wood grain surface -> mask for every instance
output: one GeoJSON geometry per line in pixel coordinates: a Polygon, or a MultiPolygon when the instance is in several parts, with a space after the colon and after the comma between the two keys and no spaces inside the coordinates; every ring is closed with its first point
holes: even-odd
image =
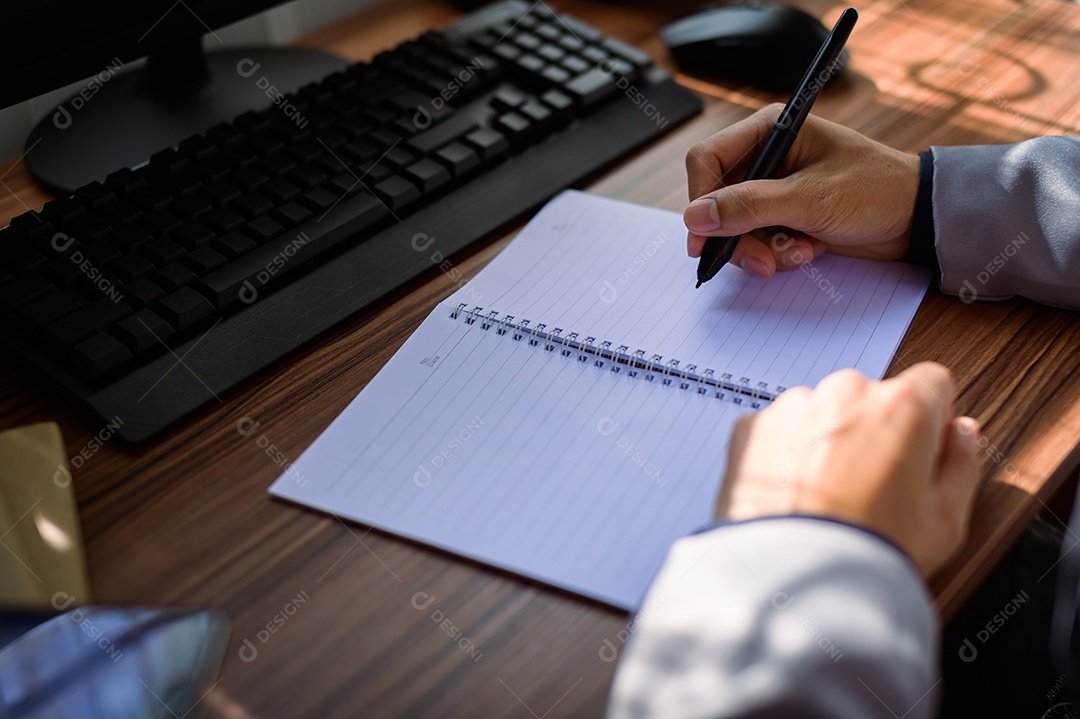
{"type": "MultiPolygon", "coordinates": [[[[0,358],[0,429],[49,419],[60,423],[70,456],[86,456],[73,474],[96,601],[121,604],[178,604],[221,608],[234,626],[221,679],[199,706],[220,717],[480,716],[545,718],[601,715],[629,620],[625,614],[388,535],[270,499],[265,490],[371,379],[432,308],[456,287],[447,275],[433,272],[227,395],[154,442],[134,449],[113,440],[91,449],[102,423],[11,357],[0,358]],[[237,430],[243,420],[260,423],[249,435],[237,430]]],[[[959,0],[867,0],[850,44],[853,74],[821,97],[814,111],[902,149],[915,151],[933,144],[1002,143],[1042,134],[1076,134],[1080,128],[1080,73],[1076,73],[1080,8],[1060,1],[959,0]]],[[[958,410],[979,417],[985,429],[984,477],[969,546],[932,585],[943,613],[950,614],[1080,463],[1080,318],[1022,300],[969,305],[931,291],[891,369],[894,373],[922,359],[943,362],[957,375],[958,410]]],[[[585,186],[597,193],[680,211],[686,202],[683,157],[691,145],[781,96],[679,76],[708,99],[707,112],[585,186]]],[[[457,17],[456,11],[436,0],[395,0],[307,38],[303,43],[359,60],[457,17]]],[[[621,4],[568,0],[554,5],[648,51],[671,67],[655,32],[663,23],[695,8],[697,1],[621,4]]],[[[15,162],[0,170],[0,211],[7,218],[48,199],[15,162]]],[[[452,260],[469,277],[507,244],[504,236],[452,260]]],[[[800,5],[832,24],[844,5],[808,0],[800,5]]]]}

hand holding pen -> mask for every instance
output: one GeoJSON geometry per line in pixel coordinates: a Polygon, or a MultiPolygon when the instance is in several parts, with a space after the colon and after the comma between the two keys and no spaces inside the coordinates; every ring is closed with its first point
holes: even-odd
{"type": "MultiPolygon", "coordinates": [[[[795,93],[780,113],[771,131],[765,139],[744,178],[745,182],[767,179],[775,177],[809,113],[814,101],[825,83],[831,75],[857,19],[857,12],[852,8],[847,8],[843,13],[802,79],[795,93]]],[[[739,235],[730,235],[725,237],[709,237],[704,244],[698,270],[698,287],[713,277],[733,256],[739,241],[739,235]]]]}

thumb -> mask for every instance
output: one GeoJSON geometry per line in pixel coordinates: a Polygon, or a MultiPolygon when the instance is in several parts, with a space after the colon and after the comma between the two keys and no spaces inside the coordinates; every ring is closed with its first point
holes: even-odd
{"type": "Polygon", "coordinates": [[[787,178],[773,180],[755,180],[728,186],[702,196],[689,204],[684,212],[684,223],[692,233],[716,236],[736,236],[764,227],[778,226],[795,227],[812,214],[803,206],[805,202],[794,192],[794,182],[787,178]]]}

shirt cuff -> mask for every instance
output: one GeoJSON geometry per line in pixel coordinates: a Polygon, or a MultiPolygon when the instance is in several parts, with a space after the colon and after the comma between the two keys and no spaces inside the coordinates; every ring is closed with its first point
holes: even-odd
{"type": "Polygon", "coordinates": [[[935,233],[932,202],[933,192],[933,156],[931,151],[919,152],[920,162],[920,177],[913,214],[908,251],[904,261],[930,267],[936,272],[940,270],[935,248],[935,233]]]}

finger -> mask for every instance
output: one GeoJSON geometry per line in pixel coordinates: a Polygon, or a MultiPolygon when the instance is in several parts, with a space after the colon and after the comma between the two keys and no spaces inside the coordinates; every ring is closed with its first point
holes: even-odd
{"type": "Polygon", "coordinates": [[[745,271],[761,279],[769,279],[776,273],[776,264],[773,254],[765,244],[752,235],[747,234],[741,237],[732,256],[731,263],[741,268],[745,271]]]}
{"type": "Polygon", "coordinates": [[[789,230],[776,228],[771,228],[756,231],[751,234],[761,241],[770,251],[773,255],[775,266],[778,271],[795,269],[813,260],[815,256],[815,250],[812,238],[789,230]]]}
{"type": "Polygon", "coordinates": [[[817,209],[810,206],[809,196],[799,192],[798,180],[790,176],[782,179],[748,181],[726,187],[707,193],[691,202],[684,211],[683,219],[687,229],[698,234],[730,236],[740,235],[753,230],[774,226],[797,227],[805,223],[817,209]]]}
{"type": "Polygon", "coordinates": [[[978,456],[979,452],[978,442],[979,430],[977,421],[970,417],[960,417],[950,422],[948,434],[939,465],[935,483],[947,515],[947,520],[954,522],[954,532],[959,544],[967,532],[980,477],[978,456]]]}
{"type": "Polygon", "coordinates": [[[727,464],[714,511],[714,518],[719,519],[725,517],[730,510],[732,496],[738,482],[739,470],[755,416],[745,416],[737,422],[734,428],[729,442],[727,464]]]}
{"type": "Polygon", "coordinates": [[[931,409],[935,423],[931,430],[934,436],[941,436],[945,427],[953,418],[952,407],[955,391],[952,376],[949,370],[942,365],[934,362],[921,362],[906,369],[894,378],[887,380],[883,384],[898,382],[910,382],[914,391],[920,396],[923,405],[931,409]]]}
{"type": "Polygon", "coordinates": [[[768,135],[779,116],[782,105],[772,104],[747,118],[715,134],[693,147],[687,154],[686,163],[688,178],[689,198],[693,199],[720,187],[726,182],[738,181],[735,177],[725,180],[725,175],[739,166],[749,164],[758,146],[768,135]]]}

